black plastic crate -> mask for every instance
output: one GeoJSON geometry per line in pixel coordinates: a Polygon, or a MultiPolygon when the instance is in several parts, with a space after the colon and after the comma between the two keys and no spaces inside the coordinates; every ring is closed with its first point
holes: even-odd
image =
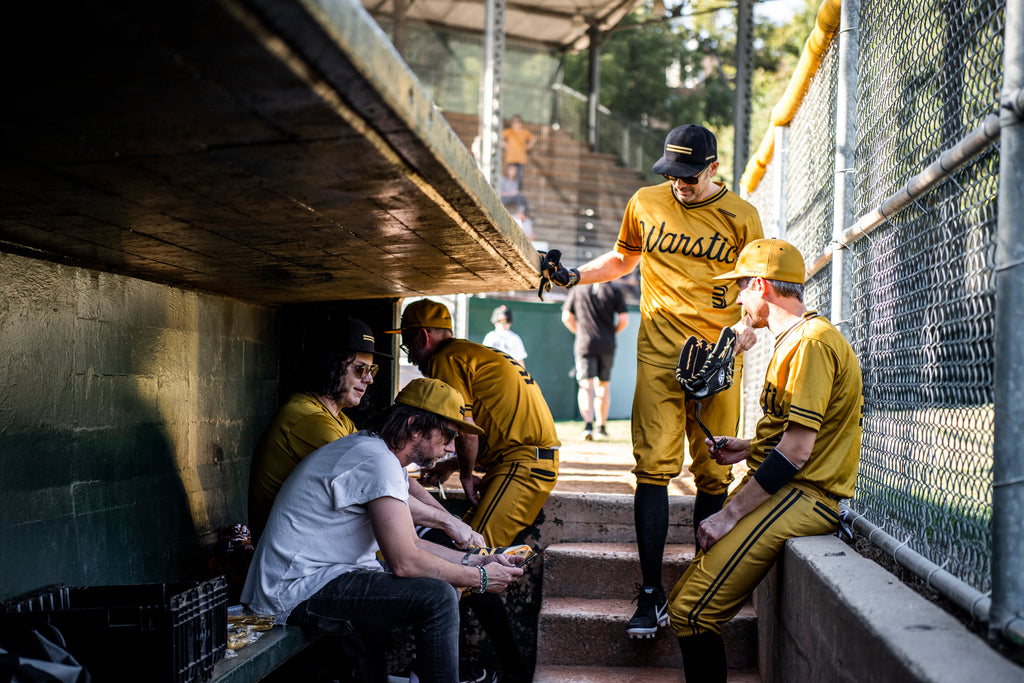
{"type": "Polygon", "coordinates": [[[92,675],[95,683],[122,682],[185,683],[209,680],[216,662],[222,659],[226,650],[228,588],[223,576],[200,583],[172,583],[70,588],[63,585],[53,585],[5,602],[4,609],[9,618],[43,619],[56,627],[65,638],[67,649],[92,675]]]}

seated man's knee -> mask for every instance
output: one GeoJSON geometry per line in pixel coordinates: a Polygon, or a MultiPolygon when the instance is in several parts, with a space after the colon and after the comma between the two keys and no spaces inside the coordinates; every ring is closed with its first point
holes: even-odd
{"type": "Polygon", "coordinates": [[[458,591],[450,584],[439,579],[429,578],[414,579],[419,584],[411,599],[422,608],[431,613],[444,612],[448,614],[458,614],[459,609],[458,605],[459,601],[458,591]]]}

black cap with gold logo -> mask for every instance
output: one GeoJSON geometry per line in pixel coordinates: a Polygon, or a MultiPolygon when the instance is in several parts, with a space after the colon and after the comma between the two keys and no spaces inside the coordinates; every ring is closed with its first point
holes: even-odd
{"type": "Polygon", "coordinates": [[[717,142],[714,134],[703,126],[692,124],[688,124],[673,129],[666,137],[663,157],[656,162],[652,169],[653,173],[680,178],[692,177],[697,175],[713,162],[717,160],[717,142]]]}

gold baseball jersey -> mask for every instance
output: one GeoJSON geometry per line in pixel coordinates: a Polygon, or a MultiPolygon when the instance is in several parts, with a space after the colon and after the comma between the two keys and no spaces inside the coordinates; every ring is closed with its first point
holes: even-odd
{"type": "Polygon", "coordinates": [[[800,321],[776,340],[774,352],[768,366],[760,402],[764,415],[757,423],[755,437],[751,442],[748,463],[753,470],[762,463],[768,449],[776,446],[790,423],[798,424],[818,432],[811,454],[792,482],[805,482],[832,496],[848,498],[853,496],[860,452],[863,403],[861,371],[858,360],[848,342],[830,322],[814,312],[807,312],[800,321]]]}
{"type": "Polygon", "coordinates": [[[738,286],[734,281],[713,281],[713,277],[731,271],[739,253],[748,242],[764,237],[759,215],[753,206],[723,186],[710,199],[690,204],[679,201],[672,192],[670,182],[639,189],[628,203],[615,249],[624,255],[641,257],[641,320],[637,349],[638,359],[660,367],[676,367],[682,342],[692,334],[715,342],[722,328],[736,323],[741,316],[737,302],[738,286]]]}
{"type": "Polygon", "coordinates": [[[504,452],[522,446],[553,448],[560,446],[553,418],[539,387],[529,373],[505,353],[463,339],[452,339],[427,360],[423,369],[426,376],[444,381],[462,394],[466,402],[466,412],[485,433],[481,438],[477,460],[478,465],[488,466],[504,452]]]}
{"type": "Polygon", "coordinates": [[[342,413],[336,417],[313,395],[306,393],[294,393],[281,407],[257,444],[250,473],[249,492],[249,524],[254,535],[261,533],[280,487],[298,463],[309,454],[323,446],[356,431],[356,427],[352,420],[342,413]]]}
{"type": "MultiPolygon", "coordinates": [[[[706,552],[699,551],[670,595],[668,613],[677,636],[684,637],[706,632],[721,633],[722,625],[735,616],[774,563],[789,538],[832,533],[839,522],[838,498],[850,497],[854,490],[861,441],[862,383],[859,363],[849,343],[827,320],[810,311],[801,320],[778,338],[768,367],[761,402],[764,413],[751,444],[748,463],[753,469],[762,464],[766,450],[777,445],[790,422],[818,432],[809,459],[791,480],[741,520],[706,552]]],[[[750,473],[732,495],[753,482],[750,473]]]]}

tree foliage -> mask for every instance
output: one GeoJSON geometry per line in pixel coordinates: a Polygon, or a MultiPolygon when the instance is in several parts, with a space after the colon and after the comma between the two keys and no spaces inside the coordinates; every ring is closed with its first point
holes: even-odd
{"type": "MultiPolygon", "coordinates": [[[[619,115],[661,134],[672,127],[688,122],[700,123],[715,131],[720,141],[721,174],[731,176],[732,126],[734,104],[736,25],[735,5],[716,0],[688,0],[686,18],[654,22],[651,2],[632,14],[608,37],[601,49],[601,76],[600,103],[619,115]],[[672,87],[665,75],[671,72],[677,72],[683,81],[680,87],[672,87]]],[[[805,7],[788,23],[780,26],[766,20],[757,20],[754,29],[754,64],[751,124],[751,149],[755,149],[767,129],[771,108],[785,89],[816,16],[820,0],[805,0],[805,7]]],[[[588,54],[566,54],[564,77],[566,85],[582,92],[588,92],[588,54]]]]}

